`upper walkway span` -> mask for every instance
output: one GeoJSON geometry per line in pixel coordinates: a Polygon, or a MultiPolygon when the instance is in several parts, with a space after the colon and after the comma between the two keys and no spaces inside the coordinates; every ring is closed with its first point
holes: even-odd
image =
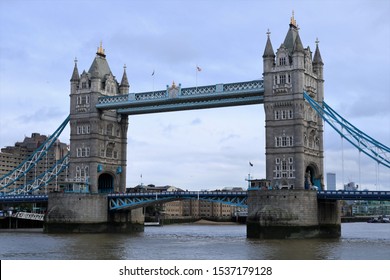
{"type": "Polygon", "coordinates": [[[132,93],[124,95],[99,97],[96,108],[104,110],[109,110],[116,109],[118,113],[126,115],[132,115],[174,111],[202,109],[232,106],[258,104],[262,104],[264,100],[264,91],[263,80],[255,80],[251,81],[223,84],[184,88],[180,86],[173,85],[165,90],[154,91],[141,93],[132,93]]]}

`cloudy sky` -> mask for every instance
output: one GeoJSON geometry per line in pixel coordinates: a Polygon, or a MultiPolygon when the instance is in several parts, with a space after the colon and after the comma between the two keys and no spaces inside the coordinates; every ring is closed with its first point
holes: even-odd
{"type": "MultiPolygon", "coordinates": [[[[350,122],[383,144],[390,146],[390,0],[304,1],[262,1],[258,0],[236,1],[166,1],[32,0],[0,0],[0,147],[10,146],[35,132],[50,134],[59,126],[69,113],[69,82],[77,56],[79,73],[89,69],[101,40],[111,69],[120,82],[125,64],[132,93],[163,89],[174,81],[187,88],[196,85],[196,64],[203,69],[197,76],[198,85],[246,81],[262,78],[262,56],[265,46],[267,28],[271,33],[271,40],[275,51],[284,40],[293,9],[303,44],[314,50],[317,37],[324,64],[325,82],[325,101],[350,122]],[[155,70],[154,81],[151,75],[155,70]]],[[[238,186],[245,187],[248,171],[255,178],[265,178],[264,110],[262,105],[130,116],[128,138],[128,187],[140,184],[172,185],[191,190],[238,186]],[[255,164],[250,170],[249,161],[255,164]]],[[[349,181],[360,182],[363,188],[390,190],[390,171],[361,154],[359,167],[359,153],[337,135],[330,126],[325,126],[325,172],[336,172],[338,188],[349,181]]],[[[61,141],[69,143],[69,128],[60,137],[61,141]]]]}

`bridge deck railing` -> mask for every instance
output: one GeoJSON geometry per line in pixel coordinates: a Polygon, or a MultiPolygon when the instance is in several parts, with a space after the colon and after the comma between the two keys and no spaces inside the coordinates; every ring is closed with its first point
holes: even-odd
{"type": "Polygon", "coordinates": [[[224,95],[246,93],[263,91],[264,87],[263,84],[263,80],[252,80],[254,81],[240,82],[236,83],[220,84],[185,88],[177,87],[177,93],[171,96],[170,94],[168,85],[166,90],[162,90],[138,93],[132,93],[124,95],[108,96],[100,97],[98,100],[97,108],[108,108],[117,109],[123,107],[124,105],[129,106],[138,104],[145,104],[142,102],[155,102],[169,100],[176,98],[207,97],[216,96],[220,97],[224,95]]]}

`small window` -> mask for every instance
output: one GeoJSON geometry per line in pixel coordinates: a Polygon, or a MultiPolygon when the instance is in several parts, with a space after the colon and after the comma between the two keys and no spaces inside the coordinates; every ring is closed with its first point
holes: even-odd
{"type": "Polygon", "coordinates": [[[113,129],[113,125],[112,124],[108,124],[107,127],[107,134],[108,136],[112,136],[113,129]]]}
{"type": "Polygon", "coordinates": [[[279,65],[286,65],[286,57],[282,57],[280,58],[279,59],[279,65]]]}
{"type": "Polygon", "coordinates": [[[288,146],[287,145],[287,140],[285,136],[283,136],[282,139],[282,147],[288,146]]]}
{"type": "Polygon", "coordinates": [[[286,82],[286,77],[283,73],[283,75],[280,75],[280,84],[285,84],[286,82]]]}
{"type": "Polygon", "coordinates": [[[293,110],[289,110],[288,113],[288,117],[289,119],[293,119],[293,110]]]}

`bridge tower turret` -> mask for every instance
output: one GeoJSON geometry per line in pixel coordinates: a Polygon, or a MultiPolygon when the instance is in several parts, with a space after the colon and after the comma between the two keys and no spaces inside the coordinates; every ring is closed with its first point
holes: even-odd
{"type": "Polygon", "coordinates": [[[304,48],[299,33],[299,29],[293,15],[284,41],[274,54],[272,48],[269,31],[263,58],[265,95],[264,93],[264,105],[266,120],[266,178],[271,181],[271,185],[276,188],[301,189],[309,189],[315,186],[322,189],[323,183],[323,124],[321,119],[303,98],[304,90],[318,102],[322,102],[324,97],[323,88],[323,64],[317,43],[316,50],[313,61],[310,47],[304,48]]]}
{"type": "Polygon", "coordinates": [[[116,111],[100,111],[94,106],[98,103],[98,98],[104,96],[112,96],[129,93],[129,86],[125,70],[122,79],[122,84],[118,83],[115,77],[112,73],[106,59],[105,51],[100,44],[91,66],[87,72],[84,70],[80,76],[79,74],[76,61],[71,80],[70,105],[70,165],[69,170],[72,183],[88,186],[91,193],[124,192],[126,187],[126,164],[127,142],[128,117],[117,114],[116,111]]]}

